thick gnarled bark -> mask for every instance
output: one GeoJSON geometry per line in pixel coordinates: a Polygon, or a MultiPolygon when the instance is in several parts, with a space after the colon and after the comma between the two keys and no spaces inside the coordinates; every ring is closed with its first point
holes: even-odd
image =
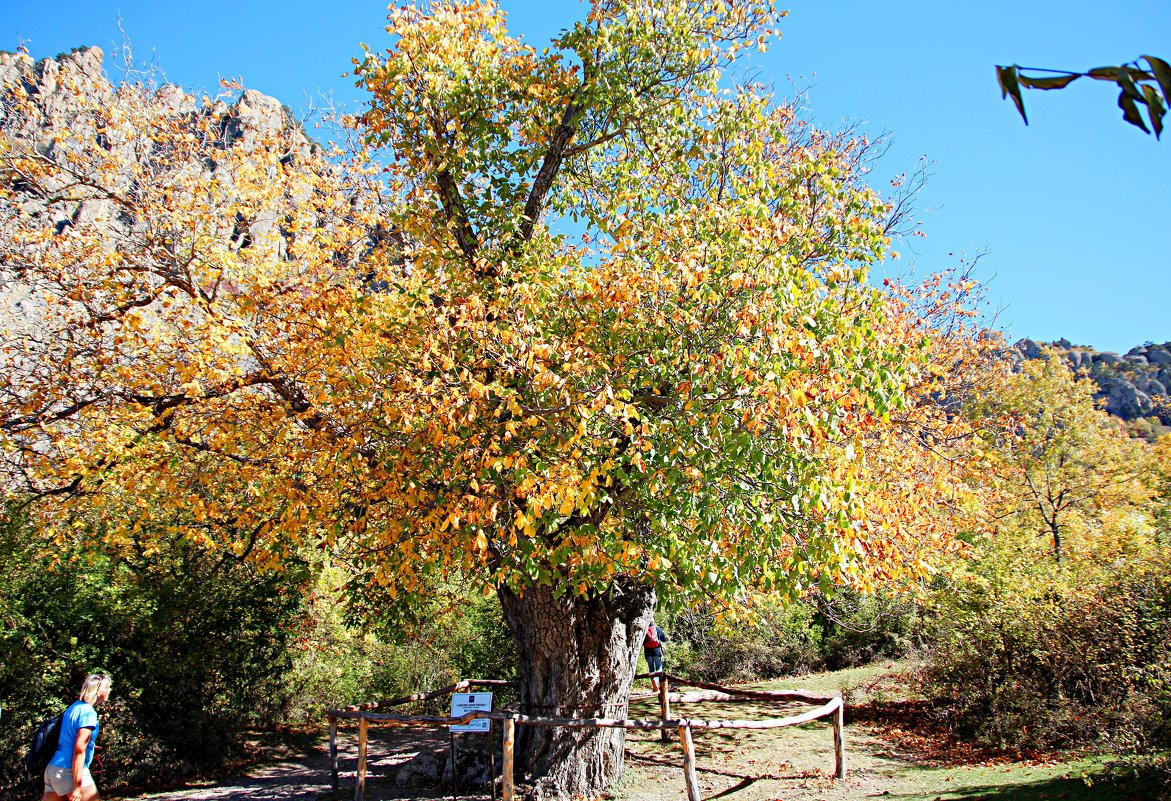
{"type": "MultiPolygon", "coordinates": [[[[655,595],[652,589],[626,580],[617,582],[604,593],[587,600],[571,596],[556,598],[552,587],[540,586],[527,589],[522,595],[509,590],[499,591],[504,614],[519,648],[521,673],[520,704],[525,715],[570,717],[624,717],[643,635],[652,617],[655,595]]],[[[536,797],[596,797],[622,774],[624,754],[624,729],[570,729],[522,725],[518,731],[519,766],[536,797]]]]}

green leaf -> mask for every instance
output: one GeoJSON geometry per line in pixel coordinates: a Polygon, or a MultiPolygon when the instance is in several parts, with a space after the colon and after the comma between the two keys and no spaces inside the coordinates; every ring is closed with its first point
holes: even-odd
{"type": "Polygon", "coordinates": [[[1166,108],[1155,87],[1145,83],[1142,88],[1147,103],[1148,113],[1156,138],[1159,139],[1163,128],[1163,118],[1166,112],[1166,108]]]}
{"type": "Polygon", "coordinates": [[[1125,66],[1110,67],[1100,67],[1092,69],[1086,73],[1089,77],[1099,80],[1110,81],[1118,84],[1121,89],[1132,98],[1145,102],[1136,85],[1136,81],[1149,80],[1152,76],[1140,70],[1129,68],[1125,66]]]}
{"type": "Polygon", "coordinates": [[[1018,77],[1018,69],[1016,65],[1005,67],[997,65],[996,68],[998,81],[1002,90],[1002,99],[1011,95],[1016,106],[1027,126],[1028,122],[1021,95],[1018,77]]]}
{"type": "Polygon", "coordinates": [[[1142,96],[1138,89],[1134,78],[1129,70],[1123,69],[1120,73],[1118,81],[1119,85],[1128,96],[1133,99],[1142,99],[1142,96]]]}
{"type": "Polygon", "coordinates": [[[1111,67],[1099,67],[1091,69],[1085,74],[1094,79],[1107,81],[1118,82],[1119,76],[1122,71],[1122,67],[1109,66],[1111,67]]]}
{"type": "Polygon", "coordinates": [[[1030,89],[1051,90],[1064,88],[1082,76],[1078,74],[1063,75],[1045,78],[1032,78],[1018,74],[1018,78],[1020,85],[1030,89]]]}
{"type": "Polygon", "coordinates": [[[1152,73],[1160,86],[1166,104],[1171,104],[1171,64],[1161,59],[1147,55],[1143,57],[1151,68],[1152,73]]]}
{"type": "Polygon", "coordinates": [[[1123,115],[1125,120],[1133,125],[1140,128],[1147,133],[1151,132],[1145,123],[1132,97],[1125,90],[1119,94],[1118,106],[1123,110],[1123,115]]]}

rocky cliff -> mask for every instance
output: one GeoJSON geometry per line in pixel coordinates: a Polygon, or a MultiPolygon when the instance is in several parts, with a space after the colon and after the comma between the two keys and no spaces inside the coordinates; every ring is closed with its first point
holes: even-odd
{"type": "MultiPolygon", "coordinates": [[[[0,52],[0,212],[0,296],[0,325],[17,332],[33,330],[44,301],[22,267],[35,246],[14,243],[14,221],[22,216],[40,219],[60,244],[70,233],[82,235],[110,252],[162,254],[145,243],[178,242],[194,227],[142,214],[143,197],[171,193],[172,199],[185,196],[191,186],[233,186],[239,178],[231,167],[258,150],[280,148],[282,165],[300,164],[308,171],[331,171],[320,146],[309,139],[279,100],[245,89],[230,99],[200,100],[174,84],[136,85],[129,89],[112,84],[103,70],[103,53],[98,47],[85,47],[36,62],[28,54],[0,52]],[[55,171],[44,170],[39,184],[28,176],[22,158],[57,166],[55,171]],[[240,158],[220,158],[229,151],[239,152],[240,158]],[[179,225],[184,231],[163,230],[179,225]]],[[[236,250],[267,237],[276,242],[276,255],[286,259],[293,235],[281,228],[279,208],[241,208],[231,220],[210,220],[206,228],[236,250]]],[[[150,269],[164,269],[152,261],[150,269]]],[[[166,208],[161,200],[153,208],[166,208]]]]}
{"type": "MultiPolygon", "coordinates": [[[[0,106],[0,121],[5,119],[14,92],[23,92],[35,103],[40,113],[40,119],[25,121],[42,129],[42,134],[77,124],[87,108],[112,102],[116,89],[110,82],[103,69],[104,53],[99,47],[82,47],[56,57],[34,61],[28,54],[0,52],[0,85],[3,89],[0,106]],[[79,96],[85,96],[85,105],[79,105],[79,96]],[[70,91],[79,87],[84,92],[70,91]]],[[[221,100],[199,107],[195,98],[174,85],[160,84],[155,92],[161,106],[176,114],[216,116],[224,127],[231,143],[257,133],[293,128],[296,124],[280,101],[253,90],[244,90],[231,105],[221,100]]],[[[303,145],[312,147],[306,139],[303,145]]]]}

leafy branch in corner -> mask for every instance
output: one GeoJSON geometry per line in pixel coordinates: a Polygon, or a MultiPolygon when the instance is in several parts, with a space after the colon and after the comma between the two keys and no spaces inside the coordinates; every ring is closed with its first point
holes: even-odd
{"type": "Polygon", "coordinates": [[[1120,89],[1118,105],[1122,110],[1124,120],[1148,133],[1153,132],[1158,139],[1163,129],[1163,120],[1171,100],[1171,66],[1164,60],[1147,54],[1132,62],[1118,66],[1098,67],[1083,73],[1017,66],[995,66],[1003,98],[1011,97],[1027,126],[1028,122],[1021,93],[1021,88],[1045,90],[1063,89],[1076,80],[1083,77],[1116,83],[1120,89]],[[1149,128],[1139,109],[1139,104],[1145,105],[1150,124],[1149,128]],[[1045,73],[1045,77],[1030,75],[1025,73],[1045,73]],[[1147,69],[1140,67],[1140,61],[1145,61],[1147,69]]]}

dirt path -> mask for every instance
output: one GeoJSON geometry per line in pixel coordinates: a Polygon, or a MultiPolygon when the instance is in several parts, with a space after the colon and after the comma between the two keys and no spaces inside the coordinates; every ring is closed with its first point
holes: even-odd
{"type": "MultiPolygon", "coordinates": [[[[937,745],[935,740],[866,715],[881,707],[881,702],[862,707],[855,703],[856,719],[846,718],[847,778],[835,780],[832,727],[822,722],[773,730],[715,730],[695,732],[698,784],[705,801],[848,801],[877,798],[905,801],[1031,801],[1048,798],[1107,800],[1151,797],[1086,784],[1084,774],[1098,769],[1092,761],[1059,762],[940,758],[923,744],[937,745]]],[[[355,732],[345,730],[339,740],[340,790],[331,792],[326,742],[320,741],[307,753],[259,767],[244,777],[181,790],[140,796],[137,801],[347,801],[353,794],[357,757],[355,732]]],[[[366,800],[451,798],[451,792],[435,782],[447,758],[449,743],[446,731],[371,729],[366,800]]],[[[661,743],[659,731],[628,733],[626,767],[622,780],[605,797],[611,801],[674,801],[685,798],[681,748],[676,738],[661,743]]],[[[839,689],[853,692],[853,700],[872,702],[882,694],[889,665],[811,677],[785,685],[820,691],[839,689]]],[[[676,708],[676,713],[691,717],[756,719],[777,716],[777,710],[754,701],[731,704],[706,703],[696,708],[676,708]]],[[[631,717],[656,717],[657,703],[648,700],[631,703],[631,717]]],[[[461,791],[458,796],[466,801],[489,801],[491,793],[461,791]]]]}
{"type": "MultiPolygon", "coordinates": [[[[893,759],[890,744],[851,725],[847,730],[851,774],[843,781],[833,780],[833,733],[827,724],[814,724],[804,727],[753,733],[751,737],[732,731],[696,732],[697,774],[703,798],[748,801],[779,799],[790,801],[858,799],[888,794],[897,784],[882,768],[893,759]]],[[[261,766],[240,777],[202,786],[141,796],[136,801],[343,801],[353,796],[357,753],[353,736],[343,736],[339,742],[340,788],[336,796],[331,792],[327,749],[323,741],[303,756],[261,766]]],[[[425,777],[415,781],[401,775],[407,763],[430,765],[444,761],[449,743],[445,734],[396,730],[370,731],[367,801],[414,798],[451,798],[450,791],[438,787],[425,777]]],[[[626,773],[609,796],[616,801],[662,801],[685,798],[681,750],[676,738],[662,744],[658,732],[633,732],[628,738],[626,773]]],[[[492,795],[464,790],[458,795],[467,801],[487,801],[492,795]]],[[[752,714],[741,707],[739,714],[752,714]]]]}
{"type": "MultiPolygon", "coordinates": [[[[135,801],[318,801],[353,798],[357,758],[356,733],[343,731],[339,739],[340,788],[336,796],[331,789],[327,741],[321,740],[303,755],[258,766],[244,776],[177,790],[137,796],[135,801]]],[[[419,798],[450,798],[450,792],[439,788],[427,789],[412,785],[431,782],[425,775],[416,781],[405,775],[403,768],[409,764],[425,768],[441,763],[447,754],[448,740],[446,733],[412,730],[371,729],[368,748],[368,800],[419,798]]],[[[459,796],[466,801],[479,801],[491,796],[464,792],[459,796]]]]}
{"type": "MultiPolygon", "coordinates": [[[[695,730],[694,735],[699,790],[704,799],[730,799],[737,801],[828,799],[863,798],[893,790],[892,783],[874,771],[875,755],[889,749],[881,740],[851,724],[846,729],[848,776],[843,780],[834,779],[833,733],[829,722],[817,722],[803,726],[768,730],[695,730]]],[[[682,765],[682,751],[676,737],[664,743],[658,732],[633,732],[627,742],[627,769],[614,797],[623,801],[662,801],[686,798],[682,765]]],[[[788,714],[796,710],[778,710],[762,704],[740,702],[735,704],[704,703],[701,708],[682,713],[710,719],[760,719],[788,714]]]]}

